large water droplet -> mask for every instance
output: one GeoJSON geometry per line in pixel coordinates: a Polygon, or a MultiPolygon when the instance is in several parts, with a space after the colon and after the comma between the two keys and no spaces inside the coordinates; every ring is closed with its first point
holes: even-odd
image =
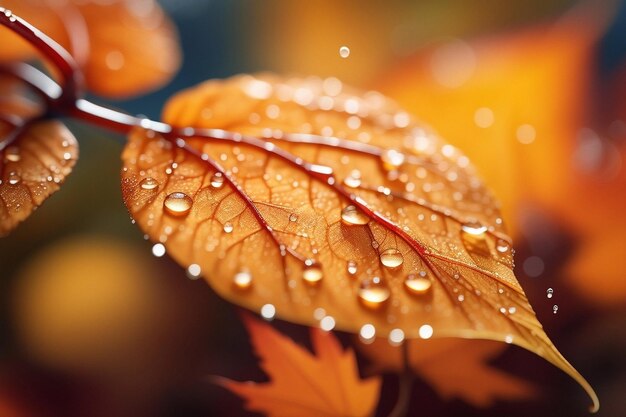
{"type": "Polygon", "coordinates": [[[343,58],[345,59],[346,58],[349,56],[351,51],[350,50],[347,46],[344,45],[339,48],[339,55],[343,58]]]}
{"type": "Polygon", "coordinates": [[[235,274],[233,278],[233,282],[235,286],[237,289],[244,290],[250,288],[250,287],[252,283],[252,276],[249,272],[244,270],[239,272],[235,274]]]}
{"type": "Polygon", "coordinates": [[[16,185],[20,183],[21,181],[21,177],[15,172],[10,172],[8,178],[8,183],[11,185],[16,185]]]}
{"type": "Polygon", "coordinates": [[[496,243],[496,250],[501,253],[505,253],[510,249],[510,245],[509,244],[506,240],[502,239],[498,239],[496,243]]]}
{"type": "Polygon", "coordinates": [[[356,170],[354,170],[344,179],[343,183],[348,187],[352,188],[356,188],[360,186],[361,184],[361,175],[360,171],[356,170]]]}
{"type": "Polygon", "coordinates": [[[16,146],[11,146],[5,149],[5,160],[8,162],[19,162],[21,158],[19,148],[16,146]]]}
{"type": "Polygon", "coordinates": [[[180,192],[175,192],[166,196],[164,203],[165,210],[171,215],[176,216],[184,216],[188,214],[193,204],[193,200],[189,196],[184,193],[180,192]]]}
{"type": "Polygon", "coordinates": [[[417,294],[423,294],[427,293],[430,289],[432,285],[432,281],[424,275],[416,274],[409,274],[405,279],[404,283],[405,287],[410,293],[417,294]]]}
{"type": "Polygon", "coordinates": [[[388,170],[394,170],[401,166],[404,162],[405,158],[404,154],[394,149],[390,149],[383,152],[381,156],[381,160],[382,160],[384,168],[388,170]]]}
{"type": "Polygon", "coordinates": [[[369,223],[369,217],[361,211],[354,205],[349,205],[343,209],[341,215],[343,222],[350,225],[364,225],[369,223]]]}
{"type": "Polygon", "coordinates": [[[347,266],[347,270],[348,274],[353,275],[354,275],[357,273],[358,267],[356,262],[354,261],[348,261],[347,266]]]}
{"type": "Polygon", "coordinates": [[[553,297],[554,290],[552,288],[548,288],[546,292],[547,299],[548,297],[549,299],[553,297]]]}
{"type": "Polygon", "coordinates": [[[359,299],[366,307],[373,308],[379,308],[388,300],[391,294],[389,289],[379,277],[365,279],[361,282],[358,293],[359,299]]]}
{"type": "Polygon", "coordinates": [[[211,180],[211,185],[212,187],[217,189],[221,188],[224,184],[225,181],[224,176],[221,172],[217,172],[212,175],[211,180]]]}
{"type": "Polygon", "coordinates": [[[487,227],[477,222],[469,222],[462,225],[462,231],[470,235],[475,236],[481,236],[485,234],[488,229],[487,227]]]}
{"type": "Polygon", "coordinates": [[[388,268],[393,269],[397,268],[402,265],[404,259],[400,251],[394,248],[391,248],[384,251],[380,256],[380,260],[383,265],[388,268]]]}
{"type": "Polygon", "coordinates": [[[304,279],[306,283],[313,285],[317,285],[321,281],[323,277],[323,272],[320,264],[312,260],[309,259],[305,261],[305,266],[303,272],[302,278],[304,279]]]}
{"type": "Polygon", "coordinates": [[[151,177],[148,177],[143,179],[140,183],[140,187],[145,190],[153,190],[158,187],[158,181],[151,177]]]}

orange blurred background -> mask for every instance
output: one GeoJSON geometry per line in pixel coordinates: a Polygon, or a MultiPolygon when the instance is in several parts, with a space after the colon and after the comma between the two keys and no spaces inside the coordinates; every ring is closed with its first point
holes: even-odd
{"type": "MultiPolygon", "coordinates": [[[[262,70],[288,74],[332,76],[365,89],[377,89],[390,96],[470,157],[499,199],[516,247],[516,274],[552,340],[599,392],[602,417],[626,415],[626,263],[626,3],[617,1],[576,2],[571,0],[458,2],[453,0],[316,2],[167,0],[161,2],[178,24],[185,56],[182,70],[170,86],[143,98],[110,104],[155,117],[169,94],[206,79],[262,70]],[[342,45],[350,49],[347,58],[340,55],[342,45]]],[[[123,139],[91,127],[69,122],[81,145],[81,159],[66,184],[9,237],[0,239],[0,352],[0,416],[167,416],[246,415],[238,398],[206,382],[206,375],[217,374],[242,379],[262,379],[235,309],[217,298],[203,282],[191,280],[170,259],[152,257],[149,244],[129,219],[119,193],[119,160],[123,139]]],[[[586,398],[574,382],[531,354],[513,347],[489,361],[538,388],[535,397],[521,401],[497,401],[486,409],[455,399],[444,399],[424,381],[417,383],[410,415],[522,416],[587,415],[586,398]]],[[[378,415],[385,416],[395,400],[395,379],[389,375],[386,379],[378,415]]],[[[300,339],[303,329],[284,325],[280,328],[300,339]]]]}

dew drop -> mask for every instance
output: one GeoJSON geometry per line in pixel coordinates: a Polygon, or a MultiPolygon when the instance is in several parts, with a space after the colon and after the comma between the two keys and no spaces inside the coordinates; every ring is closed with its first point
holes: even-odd
{"type": "Polygon", "coordinates": [[[389,298],[391,294],[389,289],[378,276],[373,278],[367,278],[362,281],[359,288],[358,295],[361,302],[367,307],[375,309],[381,307],[389,298]]]}
{"type": "Polygon", "coordinates": [[[223,227],[223,231],[226,233],[230,233],[233,231],[234,227],[232,223],[230,222],[226,222],[223,227]]]}
{"type": "Polygon", "coordinates": [[[261,307],[260,313],[263,318],[268,321],[269,321],[273,320],[276,314],[276,309],[274,305],[270,304],[266,304],[261,307]]]}
{"type": "Polygon", "coordinates": [[[401,166],[404,162],[405,158],[404,154],[394,149],[390,149],[385,151],[382,153],[381,158],[384,168],[388,170],[394,170],[401,166]]]}
{"type": "Polygon", "coordinates": [[[180,192],[175,192],[166,196],[164,203],[165,210],[171,215],[176,216],[184,216],[188,214],[193,204],[193,200],[189,196],[184,193],[180,192]]]}
{"type": "Polygon", "coordinates": [[[354,205],[347,205],[342,211],[341,216],[344,223],[350,225],[364,225],[369,223],[369,217],[361,211],[354,205]]]}
{"type": "Polygon", "coordinates": [[[547,299],[548,297],[549,299],[553,297],[554,290],[552,288],[548,288],[546,292],[547,299]]]}
{"type": "Polygon", "coordinates": [[[212,187],[217,189],[221,188],[224,184],[225,181],[224,176],[221,172],[217,172],[212,175],[211,180],[211,185],[212,187]]]}
{"type": "Polygon", "coordinates": [[[354,275],[357,273],[358,267],[356,262],[354,261],[348,261],[347,266],[347,270],[348,274],[353,275],[354,275]]]}
{"type": "Polygon", "coordinates": [[[361,327],[361,328],[359,332],[359,337],[362,343],[369,344],[373,342],[375,337],[376,331],[375,327],[371,324],[366,324],[361,327]]]}
{"type": "Polygon", "coordinates": [[[396,329],[392,329],[389,335],[388,339],[389,343],[393,346],[398,346],[402,344],[405,338],[404,330],[397,328],[396,329]]]}
{"type": "Polygon", "coordinates": [[[237,273],[236,273],[233,278],[233,282],[236,288],[241,290],[245,290],[251,287],[252,281],[252,275],[247,271],[241,271],[237,273]]]}
{"type": "Polygon", "coordinates": [[[21,158],[19,150],[20,149],[16,146],[11,146],[5,149],[5,160],[8,162],[19,162],[21,158]]]}
{"type": "Polygon", "coordinates": [[[485,234],[488,229],[487,228],[487,227],[477,222],[469,222],[462,225],[462,231],[470,235],[475,236],[481,236],[485,234]]]}
{"type": "Polygon", "coordinates": [[[421,295],[427,293],[431,288],[432,284],[431,280],[424,275],[418,274],[409,274],[405,279],[404,283],[405,287],[410,293],[417,294],[421,295]]]}
{"type": "Polygon", "coordinates": [[[390,248],[381,253],[380,258],[381,263],[386,267],[392,269],[397,268],[403,264],[404,259],[400,251],[394,248],[390,248]]]}
{"type": "Polygon", "coordinates": [[[148,177],[143,179],[140,183],[140,187],[145,190],[153,190],[158,187],[158,181],[151,177],[148,177]]]}
{"type": "Polygon", "coordinates": [[[10,172],[8,178],[8,183],[11,185],[16,185],[20,183],[21,182],[21,178],[18,173],[12,172],[10,172]]]}
{"type": "Polygon", "coordinates": [[[190,279],[194,280],[199,278],[201,274],[201,267],[197,264],[193,263],[195,264],[188,265],[190,266],[187,269],[187,275],[190,279]]]}
{"type": "Polygon", "coordinates": [[[360,171],[356,170],[353,170],[343,181],[344,185],[351,188],[356,188],[360,186],[361,184],[361,175],[360,171]]]}
{"type": "Polygon", "coordinates": [[[427,324],[425,324],[420,327],[418,331],[419,337],[423,339],[427,339],[431,338],[433,334],[433,327],[427,324]]]}
{"type": "Polygon", "coordinates": [[[348,47],[344,45],[339,48],[339,54],[342,58],[346,59],[345,58],[349,57],[351,51],[350,51],[349,47],[348,47]]]}
{"type": "Polygon", "coordinates": [[[302,277],[305,281],[307,283],[311,285],[316,285],[322,280],[323,276],[323,272],[321,267],[319,263],[312,260],[308,259],[305,262],[305,266],[302,277]]]}
{"type": "Polygon", "coordinates": [[[553,314],[557,314],[559,308],[558,305],[555,304],[553,307],[553,314]]]}
{"type": "Polygon", "coordinates": [[[291,215],[290,213],[289,220],[291,222],[296,222],[298,219],[298,215],[294,213],[292,213],[291,215]]]}
{"type": "Polygon", "coordinates": [[[498,239],[496,243],[496,250],[501,253],[505,253],[510,249],[510,245],[509,244],[506,240],[502,239],[498,239]]]}
{"type": "Polygon", "coordinates": [[[324,316],[320,321],[320,328],[325,331],[331,331],[335,326],[335,319],[331,316],[324,316]]]}
{"type": "Polygon", "coordinates": [[[161,243],[156,243],[152,248],[152,252],[155,257],[161,257],[165,255],[166,251],[166,250],[165,246],[161,243]]]}

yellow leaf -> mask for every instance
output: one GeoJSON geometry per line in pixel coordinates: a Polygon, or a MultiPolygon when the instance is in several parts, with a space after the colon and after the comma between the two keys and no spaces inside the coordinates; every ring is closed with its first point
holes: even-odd
{"type": "Polygon", "coordinates": [[[268,325],[246,316],[244,320],[257,354],[261,360],[261,366],[270,378],[270,382],[266,383],[238,382],[224,379],[217,380],[220,384],[247,400],[246,406],[249,410],[263,413],[270,417],[289,417],[293,416],[306,417],[366,417],[372,415],[378,402],[379,392],[381,382],[379,378],[360,379],[354,353],[350,350],[344,350],[337,339],[330,333],[315,329],[311,330],[314,355],[273,329],[268,325]]]}
{"type": "Polygon", "coordinates": [[[222,81],[209,81],[176,96],[165,107],[165,121],[179,127],[230,129],[236,133],[213,130],[187,130],[186,140],[167,139],[149,131],[134,130],[123,154],[122,186],[125,203],[140,227],[154,240],[166,245],[168,253],[193,275],[203,275],[219,294],[238,305],[300,324],[320,325],[318,312],[323,311],[339,329],[355,333],[367,327],[383,337],[399,328],[407,338],[450,337],[479,338],[511,342],[537,353],[575,378],[598,404],[593,390],[548,340],[512,271],[512,250],[495,199],[476,176],[466,156],[414,122],[409,115],[379,93],[362,93],[343,86],[337,79],[281,79],[269,76],[241,76],[222,81]]]}

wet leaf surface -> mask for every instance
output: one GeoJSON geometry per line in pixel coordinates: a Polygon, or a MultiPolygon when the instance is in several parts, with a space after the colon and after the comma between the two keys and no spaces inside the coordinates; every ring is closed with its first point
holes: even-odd
{"type": "Polygon", "coordinates": [[[78,143],[71,133],[60,121],[44,120],[28,123],[29,120],[37,114],[37,105],[24,97],[10,84],[3,83],[0,89],[2,96],[0,100],[0,236],[6,235],[43,203],[45,199],[58,190],[66,177],[71,171],[78,156],[78,143]]]}
{"type": "Polygon", "coordinates": [[[180,127],[219,128],[237,132],[189,130],[187,140],[164,139],[153,132],[138,129],[132,133],[123,155],[122,185],[125,202],[136,222],[194,277],[203,275],[217,292],[234,303],[262,313],[267,319],[276,316],[300,324],[334,327],[373,338],[400,329],[404,338],[456,337],[491,339],[516,344],[531,350],[570,374],[596,399],[590,387],[553,346],[543,330],[512,271],[512,244],[505,232],[496,201],[475,174],[467,157],[414,122],[410,116],[380,94],[354,92],[335,79],[302,79],[284,80],[268,76],[242,76],[223,81],[210,81],[177,95],[166,105],[164,121],[180,127]]]}

